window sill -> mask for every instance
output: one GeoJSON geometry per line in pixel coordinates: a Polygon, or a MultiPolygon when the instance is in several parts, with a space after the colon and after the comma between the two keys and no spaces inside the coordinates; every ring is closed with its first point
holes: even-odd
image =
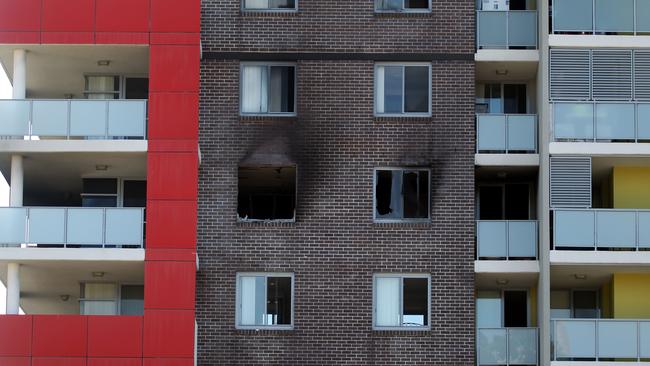
{"type": "Polygon", "coordinates": [[[408,116],[410,115],[404,115],[400,116],[374,116],[374,121],[378,123],[391,122],[418,122],[422,123],[424,122],[428,123],[431,122],[432,116],[416,115],[408,116]]]}
{"type": "Polygon", "coordinates": [[[294,327],[293,326],[289,327],[267,327],[251,328],[247,328],[235,327],[236,334],[247,335],[270,335],[285,334],[289,333],[290,334],[294,332],[294,327]]]}
{"type": "Polygon", "coordinates": [[[413,329],[405,328],[383,329],[377,328],[373,329],[373,336],[383,337],[404,336],[419,336],[426,337],[430,336],[431,328],[429,327],[425,327],[421,329],[413,329]]]}
{"type": "Polygon", "coordinates": [[[384,221],[374,219],[373,224],[382,226],[397,227],[403,227],[407,226],[414,227],[429,227],[431,223],[430,219],[425,220],[411,221],[388,220],[384,221]]]}
{"type": "Polygon", "coordinates": [[[299,15],[299,11],[297,9],[293,10],[289,10],[269,9],[270,10],[256,9],[254,10],[240,10],[240,15],[243,17],[294,17],[299,15]]]}
{"type": "Polygon", "coordinates": [[[292,123],[297,120],[297,115],[244,115],[239,117],[240,122],[277,122],[292,123]]]}
{"type": "Polygon", "coordinates": [[[401,18],[405,17],[424,18],[428,18],[433,16],[433,13],[430,11],[417,11],[413,12],[403,11],[395,11],[393,12],[386,11],[382,12],[374,12],[375,17],[382,18],[401,18]]]}
{"type": "Polygon", "coordinates": [[[274,220],[249,220],[238,218],[236,223],[241,226],[262,226],[269,227],[267,226],[280,227],[291,227],[296,225],[296,219],[274,220]]]}

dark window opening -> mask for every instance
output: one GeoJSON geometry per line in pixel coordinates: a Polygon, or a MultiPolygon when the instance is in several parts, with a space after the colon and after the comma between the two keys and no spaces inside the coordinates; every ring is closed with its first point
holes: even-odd
{"type": "Polygon", "coordinates": [[[245,167],[239,167],[238,218],[245,220],[293,220],[295,216],[296,196],[296,166],[288,166],[284,167],[259,168],[245,167]]]}
{"type": "Polygon", "coordinates": [[[526,84],[504,84],[503,88],[504,100],[504,113],[509,114],[523,114],[527,113],[527,107],[526,84]]]}
{"type": "Polygon", "coordinates": [[[479,204],[478,208],[479,216],[479,220],[530,220],[530,189],[529,184],[506,184],[504,185],[487,185],[479,187],[479,204]]]}
{"type": "Polygon", "coordinates": [[[429,0],[405,0],[404,3],[405,8],[410,9],[428,9],[429,7],[429,0]]]}
{"type": "Polygon", "coordinates": [[[295,86],[295,67],[291,66],[270,66],[270,80],[269,97],[269,112],[278,112],[293,113],[295,110],[294,106],[295,86]]]}
{"type": "Polygon", "coordinates": [[[404,112],[410,112],[427,113],[429,110],[429,68],[425,66],[407,66],[404,70],[404,91],[405,95],[404,100],[404,112]]]}
{"type": "Polygon", "coordinates": [[[598,292],[591,290],[577,290],[573,292],[573,318],[585,318],[592,319],[600,317],[599,311],[598,292]]]}
{"type": "Polygon", "coordinates": [[[82,180],[82,207],[117,207],[117,179],[109,178],[87,178],[82,180]]]}
{"type": "Polygon", "coordinates": [[[146,186],[147,182],[138,180],[126,180],[124,182],[123,203],[123,207],[146,207],[146,186]]]}
{"type": "Polygon", "coordinates": [[[428,326],[428,278],[403,278],[403,315],[402,326],[428,326]]]}
{"type": "Polygon", "coordinates": [[[126,78],[125,85],[125,99],[148,99],[149,85],[149,78],[126,78]]]}
{"type": "Polygon", "coordinates": [[[270,324],[285,325],[291,325],[291,277],[268,277],[267,282],[267,315],[271,317],[270,324]]]}
{"type": "Polygon", "coordinates": [[[528,320],[527,291],[504,291],[504,327],[528,327],[528,320]]]}
{"type": "Polygon", "coordinates": [[[425,219],[429,217],[430,194],[429,175],[429,170],[377,170],[376,175],[376,185],[375,189],[376,203],[376,219],[425,219]]]}
{"type": "Polygon", "coordinates": [[[120,311],[121,315],[142,316],[144,312],[144,285],[122,285],[121,288],[120,311]]]}

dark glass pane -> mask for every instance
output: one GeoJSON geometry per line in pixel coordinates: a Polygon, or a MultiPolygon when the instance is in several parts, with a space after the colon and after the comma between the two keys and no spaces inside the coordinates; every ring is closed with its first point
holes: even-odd
{"type": "Polygon", "coordinates": [[[526,98],[526,85],[522,84],[504,84],[504,113],[511,114],[523,114],[527,113],[526,98]]]}
{"type": "Polygon", "coordinates": [[[144,286],[140,285],[122,285],[121,288],[121,307],[120,311],[121,315],[139,316],[143,315],[144,305],[144,286]]]}
{"type": "Polygon", "coordinates": [[[239,169],[238,215],[242,219],[265,220],[282,220],[293,219],[295,215],[296,177],[296,167],[251,168],[243,167],[239,169]]]}
{"type": "Polygon", "coordinates": [[[125,88],[125,99],[148,99],[149,82],[149,78],[127,78],[125,88]]]}
{"type": "Polygon", "coordinates": [[[376,199],[376,203],[375,204],[378,216],[383,216],[391,214],[393,211],[391,208],[392,196],[393,186],[392,188],[393,178],[393,171],[389,170],[380,170],[375,174],[377,174],[376,181],[376,191],[375,195],[376,199]]]}
{"type": "Polygon", "coordinates": [[[83,193],[102,194],[117,194],[117,179],[99,178],[83,178],[82,181],[82,185],[83,193]]]}
{"type": "Polygon", "coordinates": [[[117,207],[117,196],[100,196],[84,195],[82,198],[82,207],[117,207]]]}
{"type": "Polygon", "coordinates": [[[528,327],[527,291],[525,291],[504,291],[504,327],[528,327]]]}
{"type": "Polygon", "coordinates": [[[402,1],[404,0],[376,0],[377,8],[379,10],[401,10],[402,8],[402,1]]]}
{"type": "Polygon", "coordinates": [[[479,186],[479,220],[503,220],[503,186],[479,186]]]}
{"type": "Polygon", "coordinates": [[[407,172],[403,173],[403,186],[404,208],[404,218],[428,218],[428,172],[424,171],[418,172],[407,172]]]}
{"type": "Polygon", "coordinates": [[[146,181],[124,181],[123,204],[124,207],[146,207],[146,181]]]}
{"type": "Polygon", "coordinates": [[[424,278],[403,278],[403,325],[406,326],[428,326],[428,279],[424,278]]]}
{"type": "Polygon", "coordinates": [[[291,324],[291,277],[268,277],[267,282],[267,316],[271,317],[270,321],[266,324],[281,325],[287,325],[291,324]]]}
{"type": "Polygon", "coordinates": [[[288,9],[286,8],[291,9],[295,8],[295,0],[270,0],[269,3],[269,8],[288,9]]]}
{"type": "Polygon", "coordinates": [[[505,220],[529,220],[529,184],[507,184],[505,187],[505,220]]]}
{"type": "Polygon", "coordinates": [[[406,10],[407,9],[428,9],[429,5],[429,0],[405,0],[404,2],[406,10]]]}
{"type": "Polygon", "coordinates": [[[484,91],[484,96],[488,105],[488,113],[503,113],[503,108],[501,96],[501,84],[486,84],[484,91]]]}
{"type": "Polygon", "coordinates": [[[428,113],[430,101],[429,98],[429,68],[425,66],[407,66],[405,69],[405,112],[411,112],[428,113]]]}
{"type": "Polygon", "coordinates": [[[402,113],[403,92],[402,87],[403,78],[401,66],[386,66],[384,69],[384,113],[402,113]]]}
{"type": "Polygon", "coordinates": [[[598,300],[597,291],[592,291],[587,290],[583,291],[573,291],[573,298],[574,318],[599,318],[598,305],[598,300]]]}
{"type": "Polygon", "coordinates": [[[509,5],[509,10],[526,10],[526,0],[510,0],[509,5]]]}
{"type": "Polygon", "coordinates": [[[295,82],[294,84],[295,71],[295,67],[291,66],[272,66],[270,74],[269,100],[269,104],[268,108],[269,112],[281,112],[290,113],[294,112],[295,82]]]}

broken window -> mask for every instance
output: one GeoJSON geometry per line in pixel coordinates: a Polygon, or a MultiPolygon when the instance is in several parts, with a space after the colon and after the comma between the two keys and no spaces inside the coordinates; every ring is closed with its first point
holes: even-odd
{"type": "Polygon", "coordinates": [[[296,196],[296,166],[287,166],[283,167],[239,167],[238,217],[242,220],[293,220],[295,216],[296,196]]]}
{"type": "Polygon", "coordinates": [[[429,197],[430,187],[430,172],[426,169],[376,169],[375,190],[375,219],[380,220],[429,219],[429,211],[430,201],[429,197]]]}

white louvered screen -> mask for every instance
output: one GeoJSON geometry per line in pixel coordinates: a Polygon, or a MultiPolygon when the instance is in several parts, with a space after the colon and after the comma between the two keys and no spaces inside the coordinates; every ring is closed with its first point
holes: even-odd
{"type": "Polygon", "coordinates": [[[593,78],[592,92],[594,100],[632,100],[632,50],[592,50],[592,80],[593,78]]]}
{"type": "Polygon", "coordinates": [[[636,100],[650,100],[650,51],[635,50],[634,53],[634,91],[636,100]]]}
{"type": "Polygon", "coordinates": [[[562,207],[574,207],[587,208],[591,207],[592,198],[591,189],[591,157],[576,157],[554,156],[550,158],[550,185],[551,207],[557,208],[562,207]]]}
{"type": "Polygon", "coordinates": [[[590,100],[590,50],[574,50],[552,49],[550,55],[550,96],[552,100],[590,100]]]}

